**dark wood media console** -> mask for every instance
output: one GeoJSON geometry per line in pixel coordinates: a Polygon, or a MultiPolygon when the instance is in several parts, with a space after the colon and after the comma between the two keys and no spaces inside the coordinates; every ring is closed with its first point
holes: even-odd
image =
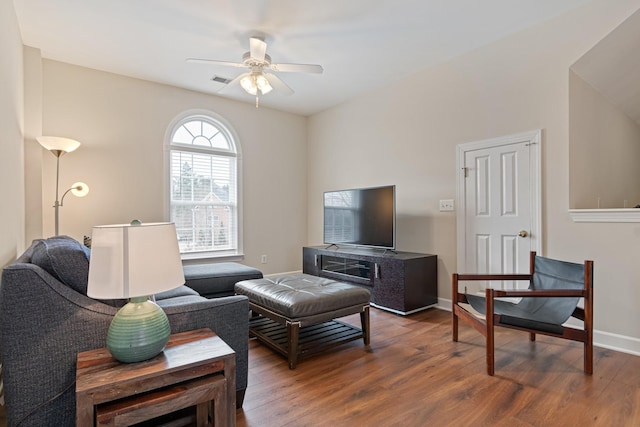
{"type": "Polygon", "coordinates": [[[379,249],[368,249],[341,247],[314,246],[303,248],[303,273],[335,279],[364,287],[371,291],[371,304],[376,307],[404,315],[428,308],[437,304],[437,255],[395,251],[386,251],[379,249]]]}

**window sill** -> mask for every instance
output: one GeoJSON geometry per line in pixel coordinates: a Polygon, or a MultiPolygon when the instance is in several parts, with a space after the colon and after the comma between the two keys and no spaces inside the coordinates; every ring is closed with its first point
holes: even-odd
{"type": "Polygon", "coordinates": [[[218,254],[210,252],[204,252],[202,253],[189,253],[181,254],[181,258],[184,265],[193,264],[199,264],[205,262],[235,262],[244,260],[244,253],[220,253],[218,254]]]}
{"type": "Polygon", "coordinates": [[[640,222],[640,208],[620,208],[618,209],[570,209],[569,214],[574,222],[607,223],[631,223],[640,222]]]}

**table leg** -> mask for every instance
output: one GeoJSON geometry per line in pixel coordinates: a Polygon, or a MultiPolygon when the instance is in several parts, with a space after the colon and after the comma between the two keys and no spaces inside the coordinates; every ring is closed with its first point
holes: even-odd
{"type": "MultiPolygon", "coordinates": [[[[199,403],[196,408],[196,425],[199,427],[207,427],[213,424],[209,422],[209,419],[216,420],[212,416],[212,401],[207,402],[199,403]]],[[[221,425],[214,421],[213,426],[221,425]]]]}
{"type": "Polygon", "coordinates": [[[298,342],[299,336],[300,322],[291,322],[287,321],[286,326],[287,324],[288,350],[288,360],[290,369],[295,369],[297,364],[298,354],[298,342]]]}
{"type": "Polygon", "coordinates": [[[369,312],[370,308],[367,304],[360,313],[362,329],[364,344],[369,346],[370,342],[370,319],[369,312]]]}
{"type": "Polygon", "coordinates": [[[217,414],[221,415],[220,425],[234,427],[236,426],[236,360],[235,354],[226,360],[224,366],[225,384],[220,394],[220,399],[215,399],[216,405],[214,409],[214,413],[216,421],[215,425],[218,426],[218,418],[217,414]],[[218,407],[218,401],[220,401],[220,407],[218,407]]]}
{"type": "Polygon", "coordinates": [[[88,427],[94,425],[94,410],[93,401],[90,395],[82,393],[78,393],[76,396],[76,427],[88,427]]]}

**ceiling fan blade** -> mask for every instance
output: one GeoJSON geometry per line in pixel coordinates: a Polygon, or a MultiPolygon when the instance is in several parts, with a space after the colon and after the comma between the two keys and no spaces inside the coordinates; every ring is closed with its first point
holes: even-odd
{"type": "Polygon", "coordinates": [[[243,73],[239,75],[229,82],[229,83],[218,90],[219,93],[223,93],[227,91],[229,89],[239,85],[240,84],[240,80],[245,76],[250,75],[249,71],[248,73],[243,73]]]}
{"type": "Polygon", "coordinates": [[[255,59],[261,62],[264,61],[266,52],[267,45],[264,41],[260,39],[255,37],[250,37],[250,56],[255,59]]]}
{"type": "Polygon", "coordinates": [[[230,66],[241,68],[247,67],[244,63],[225,61],[213,60],[209,59],[191,58],[187,58],[186,60],[187,62],[198,63],[211,64],[215,65],[230,66]]]}
{"type": "Polygon", "coordinates": [[[271,73],[264,73],[264,75],[275,90],[285,95],[291,95],[295,92],[276,75],[271,73]]]}
{"type": "Polygon", "coordinates": [[[323,73],[323,67],[319,65],[311,64],[290,64],[285,63],[281,64],[270,64],[269,69],[280,72],[294,72],[315,73],[319,74],[323,73]]]}

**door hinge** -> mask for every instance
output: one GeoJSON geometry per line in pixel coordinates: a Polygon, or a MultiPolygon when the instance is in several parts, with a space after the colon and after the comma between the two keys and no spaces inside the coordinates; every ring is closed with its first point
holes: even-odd
{"type": "Polygon", "coordinates": [[[470,168],[466,167],[462,167],[461,169],[463,170],[464,176],[466,179],[468,176],[468,175],[470,168]]]}

